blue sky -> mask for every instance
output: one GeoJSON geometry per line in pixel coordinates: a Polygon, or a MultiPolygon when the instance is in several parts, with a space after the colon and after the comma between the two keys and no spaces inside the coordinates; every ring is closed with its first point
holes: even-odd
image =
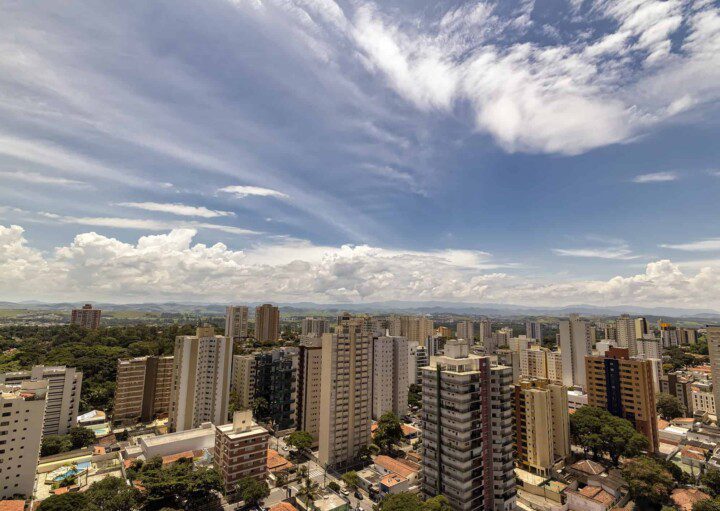
{"type": "Polygon", "coordinates": [[[208,0],[161,2],[6,3],[0,27],[0,299],[107,299],[130,301],[166,299],[363,301],[397,299],[544,304],[591,303],[720,307],[719,153],[720,13],[716,3],[705,0],[594,0],[490,2],[279,0],[208,0]]]}

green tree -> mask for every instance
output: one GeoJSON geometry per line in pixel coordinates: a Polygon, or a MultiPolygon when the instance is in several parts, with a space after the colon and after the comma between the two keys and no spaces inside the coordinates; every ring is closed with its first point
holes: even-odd
{"type": "Polygon", "coordinates": [[[700,479],[701,484],[705,487],[712,496],[716,497],[720,496],[720,470],[709,468],[705,472],[700,479]]]}
{"type": "Polygon", "coordinates": [[[670,493],[675,484],[674,480],[671,474],[652,458],[643,457],[632,460],[626,464],[622,471],[623,478],[627,481],[630,495],[635,501],[640,510],[659,510],[663,504],[669,502],[670,493]]]}
{"type": "Polygon", "coordinates": [[[629,421],[614,416],[606,410],[597,407],[585,406],[577,410],[570,418],[571,433],[574,443],[582,446],[586,453],[591,452],[595,459],[606,453],[611,457],[613,463],[617,465],[621,456],[630,457],[639,456],[648,446],[647,439],[636,431],[629,421]]]}
{"type": "Polygon", "coordinates": [[[422,394],[421,396],[422,388],[419,384],[410,384],[408,391],[408,405],[418,407],[418,408],[422,407],[422,394]]]}
{"type": "Polygon", "coordinates": [[[236,493],[246,505],[256,506],[264,499],[268,497],[270,493],[269,487],[265,481],[259,481],[255,478],[250,477],[246,477],[237,482],[236,488],[236,493]]]}
{"type": "Polygon", "coordinates": [[[340,485],[336,482],[335,481],[331,481],[327,486],[329,489],[337,493],[337,491],[338,493],[341,489],[340,485]]]}
{"type": "Polygon", "coordinates": [[[137,477],[145,488],[145,510],[150,511],[159,510],[166,507],[191,510],[213,502],[218,503],[218,493],[223,490],[221,477],[215,469],[195,467],[191,458],[183,458],[166,467],[162,467],[162,459],[155,457],[147,461],[137,473],[137,477]]]}
{"type": "Polygon", "coordinates": [[[389,453],[393,451],[395,446],[400,443],[403,438],[403,434],[401,422],[395,414],[391,412],[385,412],[380,418],[377,423],[377,428],[373,436],[373,440],[383,453],[389,453]]]}
{"type": "Polygon", "coordinates": [[[384,498],[383,499],[378,506],[380,511],[417,511],[423,509],[423,504],[419,497],[415,494],[403,493],[398,493],[400,494],[389,495],[384,498]]]}
{"type": "Polygon", "coordinates": [[[285,438],[285,443],[301,452],[305,452],[311,448],[313,443],[313,439],[309,432],[300,430],[292,433],[285,438]]]}
{"type": "Polygon", "coordinates": [[[264,420],[268,418],[270,411],[270,407],[268,401],[261,397],[256,399],[252,403],[252,408],[254,417],[259,420],[264,420]]]}
{"type": "Polygon", "coordinates": [[[429,499],[424,502],[422,507],[422,511],[453,511],[449,501],[446,497],[442,495],[438,495],[429,499]]]}
{"type": "Polygon", "coordinates": [[[720,502],[716,499],[706,499],[699,501],[695,502],[692,507],[692,511],[720,511],[720,502]]]}
{"type": "Polygon", "coordinates": [[[677,397],[673,395],[665,393],[659,393],[656,400],[656,407],[657,411],[664,420],[671,420],[685,415],[686,411],[685,407],[677,397]]]}
{"type": "Polygon", "coordinates": [[[96,437],[93,431],[82,427],[71,427],[68,434],[72,445],[72,449],[80,449],[93,444],[96,442],[96,437]]]}
{"type": "Polygon", "coordinates": [[[92,484],[84,494],[86,496],[88,503],[85,511],[132,511],[138,508],[141,500],[140,494],[135,488],[128,486],[123,479],[116,477],[107,477],[92,484]]]}
{"type": "Polygon", "coordinates": [[[351,490],[355,490],[358,486],[360,482],[360,479],[356,471],[348,471],[341,476],[341,479],[347,487],[351,490]]]}
{"type": "Polygon", "coordinates": [[[310,503],[311,503],[318,499],[320,495],[320,489],[318,484],[313,481],[309,478],[305,478],[302,484],[297,493],[298,498],[305,503],[306,510],[310,507],[310,503]]]}
{"type": "Polygon", "coordinates": [[[72,443],[68,435],[48,435],[42,437],[41,450],[40,454],[42,457],[54,455],[72,450],[72,443]]]}
{"type": "Polygon", "coordinates": [[[66,493],[61,495],[53,495],[42,501],[37,511],[79,511],[85,509],[87,502],[86,494],[78,493],[66,493]]]}

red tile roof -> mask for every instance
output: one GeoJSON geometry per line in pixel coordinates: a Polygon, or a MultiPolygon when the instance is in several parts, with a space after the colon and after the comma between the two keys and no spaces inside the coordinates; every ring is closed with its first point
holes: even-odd
{"type": "Polygon", "coordinates": [[[374,463],[388,471],[395,473],[405,478],[407,478],[418,473],[420,467],[416,468],[412,466],[415,464],[406,460],[398,460],[385,455],[380,455],[375,458],[374,463]]]}
{"type": "Polygon", "coordinates": [[[579,494],[583,495],[583,496],[601,503],[608,507],[615,501],[615,497],[611,494],[600,487],[587,486],[578,491],[579,494]]]}
{"type": "Polygon", "coordinates": [[[692,488],[688,489],[676,489],[672,491],[671,498],[677,507],[682,511],[691,511],[694,503],[700,501],[710,499],[709,495],[696,488],[692,488]]]}
{"type": "Polygon", "coordinates": [[[25,500],[0,500],[0,511],[24,511],[25,507],[25,500]]]}
{"type": "Polygon", "coordinates": [[[269,509],[269,511],[299,511],[296,507],[289,503],[285,502],[280,502],[269,509]]]}
{"type": "Polygon", "coordinates": [[[268,449],[267,454],[267,460],[266,462],[268,471],[273,472],[277,472],[290,469],[294,466],[293,463],[288,460],[279,454],[276,450],[268,449]]]}

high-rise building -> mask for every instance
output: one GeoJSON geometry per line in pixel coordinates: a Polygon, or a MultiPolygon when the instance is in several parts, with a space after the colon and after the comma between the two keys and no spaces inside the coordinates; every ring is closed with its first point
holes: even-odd
{"type": "Polygon", "coordinates": [[[660,333],[661,343],[663,348],[668,348],[676,346],[680,344],[678,337],[678,332],[675,326],[669,323],[662,322],[659,324],[660,328],[660,333]]]}
{"type": "Polygon", "coordinates": [[[490,320],[486,319],[481,319],[478,324],[478,338],[480,343],[484,345],[487,341],[487,340],[492,338],[492,325],[490,320]]]}
{"type": "Polygon", "coordinates": [[[558,383],[563,383],[562,353],[558,351],[550,351],[546,353],[547,365],[547,377],[551,382],[558,383]]]}
{"type": "Polygon", "coordinates": [[[177,336],[175,343],[173,366],[173,380],[169,419],[169,425],[172,431],[183,431],[198,427],[206,421],[217,425],[227,423],[232,361],[233,344],[230,338],[215,334],[213,326],[198,327],[195,336],[177,336]]]}
{"type": "Polygon", "coordinates": [[[94,309],[91,304],[86,304],[80,309],[73,309],[71,313],[71,324],[76,325],[90,329],[98,329],[100,325],[101,315],[102,311],[99,309],[94,309]]]}
{"type": "Polygon", "coordinates": [[[416,356],[417,378],[417,384],[422,386],[422,368],[429,364],[430,357],[428,353],[427,347],[422,346],[418,346],[416,350],[416,356]]]}
{"type": "Polygon", "coordinates": [[[405,337],[408,341],[417,341],[419,345],[424,346],[428,338],[433,336],[434,330],[434,324],[432,320],[423,316],[403,316],[400,318],[401,322],[401,336],[405,337]]]}
{"type": "Polygon", "coordinates": [[[314,337],[303,338],[299,348],[298,388],[297,411],[297,419],[298,429],[309,433],[313,439],[313,450],[319,446],[319,431],[321,399],[321,389],[322,381],[321,377],[322,361],[322,338],[314,337]]]}
{"type": "Polygon", "coordinates": [[[372,414],[375,419],[379,419],[385,412],[392,412],[398,417],[404,416],[407,412],[409,384],[408,380],[409,354],[410,349],[407,340],[403,337],[394,337],[384,336],[373,339],[373,369],[372,392],[372,414]]]}
{"type": "Polygon", "coordinates": [[[519,352],[523,350],[527,349],[533,346],[539,346],[537,339],[530,338],[525,335],[521,335],[518,337],[511,337],[508,341],[508,348],[513,351],[519,352]]]}
{"type": "Polygon", "coordinates": [[[373,340],[371,335],[363,334],[361,326],[351,321],[341,323],[333,334],[323,334],[321,381],[321,404],[319,434],[319,461],[321,465],[335,466],[348,464],[355,460],[359,452],[370,443],[372,382],[373,340]]]}
{"type": "Polygon", "coordinates": [[[245,410],[234,412],[232,423],[218,426],[215,430],[214,464],[222,479],[225,491],[231,495],[236,491],[237,483],[242,479],[249,477],[261,481],[265,480],[267,468],[267,456],[269,436],[268,431],[254,422],[252,418],[252,412],[245,410]]]}
{"type": "Polygon", "coordinates": [[[44,417],[43,428],[43,435],[66,435],[72,427],[76,426],[80,402],[83,373],[73,368],[62,366],[50,366],[36,365],[29,371],[23,371],[0,373],[0,384],[17,385],[24,381],[35,381],[46,380],[48,385],[47,398],[47,405],[44,417]]]}
{"type": "Polygon", "coordinates": [[[635,426],[636,430],[647,438],[650,452],[657,452],[659,444],[652,362],[648,360],[631,359],[627,348],[612,348],[603,356],[586,356],[586,364],[588,405],[606,409],[614,415],[628,420],[635,426]]]}
{"type": "Polygon", "coordinates": [[[523,378],[536,378],[547,379],[548,377],[547,357],[548,349],[535,345],[519,351],[520,367],[520,373],[523,378]]]}
{"type": "Polygon", "coordinates": [[[280,317],[279,308],[270,304],[264,304],[255,308],[255,339],[260,342],[275,342],[280,339],[280,317]]]}
{"type": "Polygon", "coordinates": [[[301,327],[301,335],[308,336],[321,337],[325,333],[330,332],[330,321],[324,318],[307,317],[302,320],[301,327]]]}
{"type": "Polygon", "coordinates": [[[487,355],[493,354],[499,348],[505,348],[509,346],[510,340],[513,336],[512,329],[508,327],[505,327],[492,333],[490,343],[487,337],[484,339],[485,353],[487,355]]]}
{"type": "Polygon", "coordinates": [[[642,337],[636,333],[636,325],[635,320],[625,313],[616,320],[616,336],[617,346],[621,348],[627,348],[631,356],[633,356],[637,354],[636,340],[642,337]]]}
{"type": "Polygon", "coordinates": [[[647,338],[653,334],[649,330],[647,320],[643,317],[639,317],[634,320],[635,332],[636,339],[642,339],[647,338]]]}
{"type": "Polygon", "coordinates": [[[542,340],[542,332],[541,323],[536,321],[526,321],[526,338],[533,339],[542,340]]]}
{"type": "Polygon", "coordinates": [[[695,344],[697,340],[697,332],[695,329],[687,328],[681,328],[677,327],[677,337],[679,345],[684,345],[695,344]]]}
{"type": "Polygon", "coordinates": [[[169,356],[160,357],[154,356],[146,356],[118,360],[115,395],[113,411],[113,421],[124,423],[129,423],[138,421],[149,422],[159,414],[169,412],[172,383],[173,357],[169,356]]]}
{"type": "Polygon", "coordinates": [[[696,379],[691,373],[684,373],[680,371],[673,371],[660,377],[659,383],[660,391],[664,393],[674,396],[682,403],[686,411],[686,417],[692,417],[694,411],[693,407],[692,392],[692,387],[696,379]]]}
{"type": "Polygon", "coordinates": [[[238,401],[237,405],[240,410],[252,409],[254,397],[255,371],[255,355],[233,355],[233,359],[231,373],[231,383],[230,387],[231,391],[235,393],[238,401]]]}
{"type": "Polygon", "coordinates": [[[474,330],[474,321],[464,320],[466,321],[459,321],[456,325],[456,334],[458,339],[466,339],[472,343],[475,335],[474,330]]]}
{"type": "Polygon", "coordinates": [[[482,510],[509,511],[515,508],[516,493],[513,456],[513,401],[512,370],[504,366],[491,366],[491,358],[469,354],[468,341],[450,340],[445,344],[445,355],[432,357],[428,366],[422,368],[423,431],[422,490],[426,498],[441,494],[447,497],[454,511],[469,511],[482,510]]]}
{"type": "Polygon", "coordinates": [[[0,476],[0,500],[12,498],[21,495],[27,498],[32,497],[43,432],[43,420],[47,404],[48,382],[44,380],[36,381],[25,380],[16,385],[0,384],[0,476]]]}
{"type": "Polygon", "coordinates": [[[230,338],[231,340],[244,339],[248,337],[248,306],[228,306],[226,309],[225,332],[225,336],[230,338]]]}
{"type": "Polygon", "coordinates": [[[418,383],[418,365],[417,352],[419,345],[418,343],[408,341],[408,386],[413,385],[418,383]]]}
{"type": "Polygon", "coordinates": [[[706,335],[708,346],[711,369],[712,382],[714,383],[713,388],[713,393],[715,400],[716,406],[720,406],[720,326],[714,325],[708,325],[706,331],[706,335]]]}
{"type": "Polygon", "coordinates": [[[451,328],[444,326],[439,326],[436,331],[437,335],[444,338],[449,339],[453,337],[453,333],[451,328]]]}
{"type": "Polygon", "coordinates": [[[547,475],[555,464],[568,458],[571,453],[570,446],[569,413],[567,387],[549,382],[545,379],[523,379],[514,387],[515,415],[516,459],[523,468],[542,475],[547,475]]]}
{"type": "Polygon", "coordinates": [[[660,343],[657,339],[648,338],[642,339],[638,338],[635,343],[636,347],[636,355],[642,355],[646,358],[661,359],[662,357],[662,351],[660,343]]]}
{"type": "Polygon", "coordinates": [[[588,322],[582,319],[578,315],[572,314],[569,319],[560,321],[559,330],[559,345],[562,358],[563,380],[563,384],[569,387],[577,386],[584,387],[586,384],[585,371],[585,357],[591,354],[592,348],[592,342],[590,336],[590,326],[588,322]]]}

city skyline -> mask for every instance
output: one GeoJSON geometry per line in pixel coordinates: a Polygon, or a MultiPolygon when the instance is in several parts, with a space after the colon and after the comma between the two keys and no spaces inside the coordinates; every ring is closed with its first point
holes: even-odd
{"type": "Polygon", "coordinates": [[[562,306],[570,304],[668,306],[720,309],[720,233],[714,228],[720,179],[717,113],[720,94],[719,8],[709,1],[568,2],[560,8],[528,2],[267,2],[188,2],[119,8],[111,5],[9,5],[0,21],[0,42],[5,50],[0,67],[6,91],[0,106],[0,300],[33,300],[363,302],[399,300],[562,306]]]}

